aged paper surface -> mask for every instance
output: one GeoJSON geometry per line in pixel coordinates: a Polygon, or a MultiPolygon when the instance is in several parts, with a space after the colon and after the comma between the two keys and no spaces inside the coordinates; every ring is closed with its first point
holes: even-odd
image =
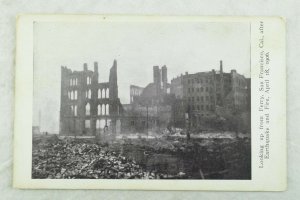
{"type": "Polygon", "coordinates": [[[285,34],[284,22],[281,18],[206,17],[108,16],[99,16],[25,15],[18,18],[17,30],[15,136],[14,185],[20,188],[116,189],[171,190],[240,190],[277,191],[284,190],[286,186],[285,107],[285,34]]]}

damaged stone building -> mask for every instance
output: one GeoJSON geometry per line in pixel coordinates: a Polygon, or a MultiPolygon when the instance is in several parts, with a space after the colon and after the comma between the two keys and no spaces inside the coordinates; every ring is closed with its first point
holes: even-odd
{"type": "Polygon", "coordinates": [[[170,122],[171,117],[172,113],[172,96],[170,93],[170,84],[168,83],[167,72],[167,67],[163,65],[160,69],[159,66],[153,66],[153,82],[148,84],[146,87],[142,87],[134,85],[130,85],[130,104],[123,104],[124,112],[122,124],[122,132],[144,132],[150,130],[157,131],[158,129],[167,127],[170,122]]]}
{"type": "Polygon", "coordinates": [[[217,109],[221,107],[230,110],[250,110],[250,79],[245,78],[243,75],[237,73],[235,69],[228,73],[223,72],[223,64],[220,60],[220,70],[218,71],[199,72],[194,74],[190,74],[187,72],[171,80],[171,93],[175,95],[177,111],[174,111],[174,120],[176,125],[184,126],[186,118],[189,118],[192,125],[196,126],[204,117],[208,117],[215,114],[217,109]]]}
{"type": "Polygon", "coordinates": [[[151,131],[158,132],[171,126],[183,128],[186,128],[188,118],[190,124],[194,127],[201,123],[201,120],[206,117],[215,116],[219,108],[230,110],[243,110],[250,111],[251,97],[250,80],[233,70],[228,73],[223,72],[223,64],[220,60],[220,67],[219,71],[213,70],[205,72],[200,72],[192,74],[186,73],[174,78],[168,84],[167,68],[165,65],[160,68],[159,66],[153,66],[153,81],[144,87],[134,85],[130,85],[130,103],[122,105],[118,96],[117,69],[117,63],[115,60],[110,70],[109,82],[98,82],[98,63],[94,62],[94,71],[88,69],[86,62],[83,67],[83,71],[73,71],[64,66],[61,67],[61,96],[60,119],[60,135],[83,136],[93,136],[103,133],[143,133],[151,131]]]}
{"type": "Polygon", "coordinates": [[[118,97],[117,70],[117,62],[115,59],[110,70],[109,78],[109,82],[98,82],[98,77],[99,75],[97,62],[94,63],[94,71],[89,70],[86,62],[83,67],[83,71],[73,71],[64,66],[61,67],[61,94],[60,117],[60,135],[85,136],[94,136],[98,133],[108,132],[113,133],[118,133],[121,129],[121,122],[120,118],[122,110],[122,106],[118,97]]]}

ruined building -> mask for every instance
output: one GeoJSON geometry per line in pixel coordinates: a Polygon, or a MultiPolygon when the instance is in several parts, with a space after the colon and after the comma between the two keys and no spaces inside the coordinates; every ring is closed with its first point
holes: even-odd
{"type": "Polygon", "coordinates": [[[109,78],[109,82],[98,82],[98,63],[94,62],[94,71],[89,70],[86,62],[83,67],[83,71],[73,71],[64,66],[61,67],[61,95],[60,118],[60,135],[66,135],[81,136],[86,135],[93,136],[99,133],[115,133],[120,132],[121,123],[120,120],[120,114],[122,111],[122,106],[118,97],[117,70],[117,62],[115,60],[110,70],[109,78]]]}
{"type": "Polygon", "coordinates": [[[170,93],[170,85],[167,78],[167,66],[162,66],[160,70],[159,66],[153,66],[153,82],[148,84],[146,87],[142,87],[134,85],[130,85],[130,104],[123,105],[124,111],[124,117],[122,123],[122,132],[143,132],[149,130],[153,130],[159,128],[165,128],[170,121],[171,115],[172,105],[170,93]]]}
{"type": "Polygon", "coordinates": [[[175,124],[178,123],[184,124],[185,117],[185,113],[189,114],[193,124],[197,124],[204,117],[214,115],[217,108],[222,107],[228,110],[245,110],[249,109],[250,101],[250,80],[239,74],[234,69],[229,73],[223,72],[223,64],[220,60],[220,70],[218,71],[199,72],[194,74],[189,74],[186,72],[185,74],[171,80],[171,93],[175,95],[177,102],[177,110],[174,117],[175,124]]]}
{"type": "Polygon", "coordinates": [[[148,104],[155,105],[159,104],[163,102],[166,95],[170,93],[170,84],[168,83],[167,74],[167,68],[164,64],[160,70],[159,66],[154,66],[153,69],[153,82],[148,84],[145,88],[133,85],[130,86],[130,103],[133,104],[142,104],[146,102],[148,104]]]}

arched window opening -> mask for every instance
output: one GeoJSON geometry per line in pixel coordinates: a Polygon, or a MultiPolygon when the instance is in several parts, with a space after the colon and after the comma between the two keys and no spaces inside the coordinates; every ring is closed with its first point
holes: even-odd
{"type": "Polygon", "coordinates": [[[105,104],[102,104],[101,106],[102,110],[101,115],[105,115],[105,104]]]}
{"type": "Polygon", "coordinates": [[[85,128],[90,128],[90,120],[85,120],[85,128]]]}
{"type": "Polygon", "coordinates": [[[77,100],[77,90],[75,90],[74,95],[74,99],[77,100]]]}
{"type": "Polygon", "coordinates": [[[109,127],[111,123],[111,120],[109,119],[107,119],[106,125],[109,127]]]}
{"type": "Polygon", "coordinates": [[[99,118],[96,122],[96,129],[100,129],[100,121],[99,118]]]}
{"type": "Polygon", "coordinates": [[[101,89],[98,89],[97,94],[98,99],[102,98],[101,97],[101,89]]]}
{"type": "Polygon", "coordinates": [[[90,115],[90,104],[88,102],[85,108],[86,110],[86,115],[90,115]]]}
{"type": "Polygon", "coordinates": [[[106,104],[106,115],[109,115],[109,104],[106,104]]]}
{"type": "Polygon", "coordinates": [[[91,89],[89,89],[88,94],[88,98],[91,99],[91,89]]]}
{"type": "Polygon", "coordinates": [[[104,119],[101,119],[100,122],[100,127],[102,130],[105,126],[105,124],[106,124],[104,119]]]}
{"type": "Polygon", "coordinates": [[[72,90],[71,95],[71,100],[75,99],[74,98],[74,94],[72,90]]]}
{"type": "Polygon", "coordinates": [[[101,98],[105,98],[105,89],[102,89],[101,96],[101,98]]]}
{"type": "Polygon", "coordinates": [[[107,88],[106,91],[106,98],[109,98],[109,88],[107,88]]]}
{"type": "Polygon", "coordinates": [[[97,107],[97,115],[101,115],[101,106],[100,103],[97,107]]]}
{"type": "Polygon", "coordinates": [[[87,79],[87,85],[91,84],[91,77],[88,76],[87,79]]]}
{"type": "Polygon", "coordinates": [[[72,105],[71,107],[71,115],[73,115],[74,111],[74,109],[72,105]]]}
{"type": "Polygon", "coordinates": [[[70,79],[70,86],[72,86],[72,79],[70,79]]]}
{"type": "Polygon", "coordinates": [[[74,116],[77,116],[77,106],[74,106],[74,116]]]}

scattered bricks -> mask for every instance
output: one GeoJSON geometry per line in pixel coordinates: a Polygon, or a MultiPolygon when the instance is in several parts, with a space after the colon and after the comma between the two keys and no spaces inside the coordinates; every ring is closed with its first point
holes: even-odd
{"type": "Polygon", "coordinates": [[[160,140],[132,140],[117,142],[110,144],[95,144],[91,142],[71,140],[63,140],[57,139],[47,142],[40,140],[40,142],[33,141],[32,164],[32,178],[67,179],[81,178],[90,179],[120,178],[121,179],[166,179],[175,178],[179,179],[198,178],[204,177],[210,179],[217,178],[232,179],[243,175],[242,179],[248,179],[251,174],[247,173],[248,167],[251,162],[250,147],[250,141],[235,140],[229,139],[204,139],[187,143],[186,140],[176,139],[173,140],[161,138],[160,140]],[[202,175],[198,172],[202,170],[202,175]]]}
{"type": "Polygon", "coordinates": [[[32,174],[33,178],[48,178],[52,179],[71,178],[131,178],[142,177],[137,171],[143,171],[140,166],[113,151],[103,150],[101,146],[96,144],[77,143],[73,141],[67,141],[59,140],[52,144],[48,145],[46,144],[37,146],[39,149],[35,148],[33,152],[33,163],[32,174]],[[126,175],[126,172],[134,170],[135,174],[126,175]],[[40,152],[47,152],[45,155],[39,156],[40,152]],[[41,169],[44,164],[45,167],[41,169]]]}

